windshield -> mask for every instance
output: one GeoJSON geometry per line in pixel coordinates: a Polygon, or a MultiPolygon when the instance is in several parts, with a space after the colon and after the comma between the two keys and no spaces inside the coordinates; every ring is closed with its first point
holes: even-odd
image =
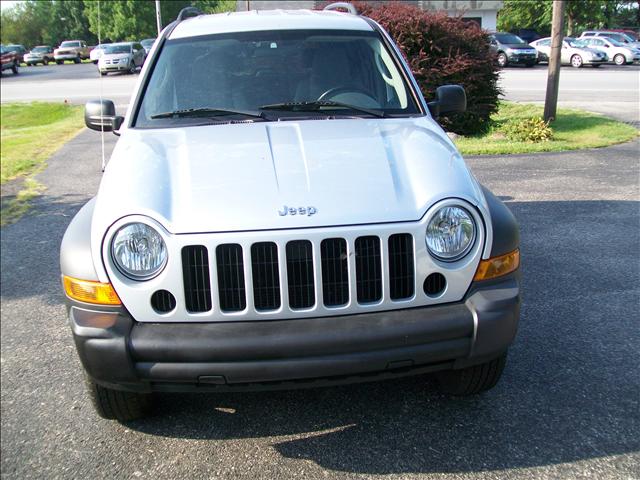
{"type": "Polygon", "coordinates": [[[60,46],[61,48],[70,47],[77,47],[79,46],[79,42],[69,41],[65,41],[67,42],[62,42],[60,46]]]}
{"type": "Polygon", "coordinates": [[[268,31],[221,34],[167,41],[152,72],[136,121],[136,126],[150,127],[167,126],[188,122],[202,122],[202,118],[168,118],[159,114],[192,109],[231,110],[258,113],[264,110],[266,119],[294,117],[316,117],[329,114],[357,116],[368,115],[358,108],[389,115],[420,113],[400,72],[376,32],[317,30],[293,30],[289,31],[268,31]],[[306,107],[297,104],[318,101],[343,105],[317,105],[306,107]],[[289,109],[293,101],[299,108],[289,109]]]}
{"type": "Polygon", "coordinates": [[[145,39],[140,42],[144,47],[151,47],[155,41],[155,39],[145,39]]]}
{"type": "Polygon", "coordinates": [[[130,53],[131,51],[131,45],[108,45],[103,48],[105,54],[109,54],[130,53]]]}
{"type": "Polygon", "coordinates": [[[588,47],[588,45],[585,41],[585,40],[566,37],[564,41],[570,45],[571,47],[582,48],[588,47]]]}
{"type": "Polygon", "coordinates": [[[41,52],[46,52],[48,51],[48,47],[36,47],[31,51],[36,53],[41,52]]]}
{"type": "Polygon", "coordinates": [[[496,34],[495,37],[501,44],[525,44],[526,42],[519,37],[515,35],[511,34],[496,34]]]}
{"type": "Polygon", "coordinates": [[[614,39],[610,37],[606,38],[615,46],[622,47],[628,46],[627,45],[614,39]]]}

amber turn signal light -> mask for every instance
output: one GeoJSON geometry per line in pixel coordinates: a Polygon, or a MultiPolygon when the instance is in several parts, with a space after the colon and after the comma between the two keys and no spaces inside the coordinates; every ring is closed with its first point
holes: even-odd
{"type": "Polygon", "coordinates": [[[520,262],[519,248],[515,250],[503,255],[487,259],[488,260],[482,260],[478,266],[476,273],[474,277],[474,281],[478,281],[487,280],[506,275],[518,269],[520,262]]]}
{"type": "Polygon", "coordinates": [[[110,283],[103,283],[91,281],[81,280],[63,275],[63,283],[65,292],[69,298],[82,302],[87,303],[106,305],[121,305],[121,301],[110,283]]]}

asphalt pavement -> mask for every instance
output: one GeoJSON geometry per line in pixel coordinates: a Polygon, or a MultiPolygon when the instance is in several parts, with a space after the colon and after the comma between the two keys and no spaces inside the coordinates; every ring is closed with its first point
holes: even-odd
{"type": "MultiPolygon", "coordinates": [[[[49,166],[36,178],[48,187],[29,214],[1,231],[1,469],[3,478],[358,478],[387,475],[391,478],[486,479],[570,478],[631,479],[640,477],[640,329],[638,325],[640,302],[640,181],[638,177],[639,141],[603,149],[563,153],[468,158],[475,175],[506,201],[520,222],[522,238],[523,304],[520,329],[501,382],[490,392],[471,398],[452,398],[439,393],[431,379],[423,377],[332,388],[277,392],[220,394],[160,395],[156,417],[123,425],[98,418],[86,399],[80,366],[65,315],[57,253],[64,230],[74,214],[96,192],[100,178],[100,134],[85,130],[50,158],[49,166]]],[[[107,134],[108,154],[117,137],[107,134]]]]}
{"type": "MultiPolygon", "coordinates": [[[[83,103],[100,95],[113,101],[124,108],[129,101],[139,74],[114,74],[101,78],[94,64],[22,67],[18,76],[5,72],[0,83],[1,102],[38,100],[47,101],[68,101],[72,103],[83,103]]],[[[613,65],[604,65],[597,69],[586,67],[579,69],[563,66],[560,76],[559,105],[563,107],[579,108],[604,114],[635,125],[640,126],[640,65],[617,66],[613,65]]],[[[523,102],[544,103],[547,79],[547,65],[539,65],[534,68],[511,67],[501,70],[500,83],[505,99],[523,102]]]]}

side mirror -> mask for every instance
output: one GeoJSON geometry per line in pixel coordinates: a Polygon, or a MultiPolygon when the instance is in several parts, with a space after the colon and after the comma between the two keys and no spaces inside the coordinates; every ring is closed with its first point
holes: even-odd
{"type": "Polygon", "coordinates": [[[437,118],[440,115],[448,113],[461,113],[466,111],[466,94],[464,88],[459,85],[445,85],[437,88],[436,93],[436,99],[428,104],[429,109],[432,115],[437,118]]]}
{"type": "Polygon", "coordinates": [[[112,124],[113,132],[114,134],[119,136],[120,135],[119,131],[121,126],[124,121],[124,117],[122,116],[115,116],[113,119],[112,124]]]}
{"type": "Polygon", "coordinates": [[[113,131],[113,121],[116,115],[115,106],[111,100],[91,100],[86,103],[84,117],[86,126],[90,129],[98,131],[113,131]]]}

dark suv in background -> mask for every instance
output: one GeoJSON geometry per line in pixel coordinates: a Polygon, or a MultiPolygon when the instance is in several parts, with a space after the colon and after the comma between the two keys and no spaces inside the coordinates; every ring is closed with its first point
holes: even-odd
{"type": "Polygon", "coordinates": [[[521,38],[511,33],[506,33],[498,32],[490,35],[490,40],[491,48],[497,55],[496,59],[500,67],[505,67],[509,65],[516,64],[524,65],[527,67],[533,67],[537,62],[537,51],[521,38]]]}

